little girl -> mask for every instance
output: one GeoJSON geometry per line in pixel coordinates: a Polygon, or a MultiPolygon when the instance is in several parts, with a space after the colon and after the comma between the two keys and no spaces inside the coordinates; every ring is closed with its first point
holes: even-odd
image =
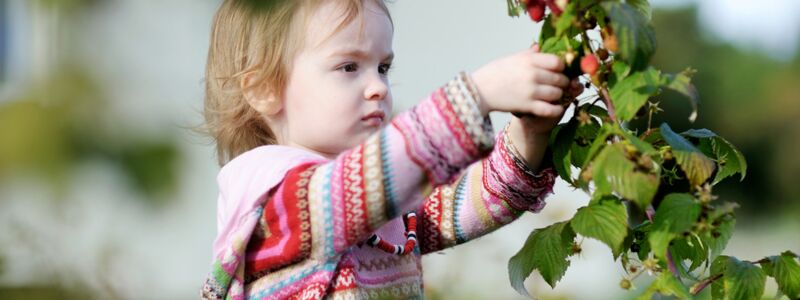
{"type": "Polygon", "coordinates": [[[213,268],[203,286],[203,298],[333,299],[422,298],[421,255],[473,240],[511,222],[525,211],[539,212],[552,188],[555,172],[543,166],[548,135],[565,111],[558,101],[569,81],[561,72],[565,66],[558,57],[530,49],[493,61],[470,74],[461,73],[409,110],[389,119],[393,105],[387,74],[392,62],[393,23],[383,0],[307,0],[273,1],[257,6],[257,1],[225,0],[214,18],[206,75],[205,116],[223,166],[218,177],[219,193],[213,268]],[[523,119],[516,118],[495,138],[488,116],[489,111],[517,112],[529,115],[523,119]]]}

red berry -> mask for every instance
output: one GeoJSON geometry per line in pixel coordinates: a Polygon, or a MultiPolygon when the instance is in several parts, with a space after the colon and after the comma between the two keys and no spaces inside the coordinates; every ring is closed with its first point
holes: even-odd
{"type": "Polygon", "coordinates": [[[598,60],[596,56],[592,54],[590,54],[583,57],[580,64],[581,68],[582,71],[587,74],[591,75],[595,75],[599,68],[599,64],[598,60]]]}
{"type": "Polygon", "coordinates": [[[539,22],[544,19],[545,9],[545,4],[539,0],[529,0],[528,4],[526,8],[529,15],[531,19],[535,22],[539,22]]]}

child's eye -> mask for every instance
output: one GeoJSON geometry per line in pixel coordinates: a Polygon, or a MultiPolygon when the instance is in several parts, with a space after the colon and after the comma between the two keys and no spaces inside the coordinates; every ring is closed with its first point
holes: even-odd
{"type": "Polygon", "coordinates": [[[378,69],[379,69],[379,73],[382,74],[386,75],[389,71],[391,68],[391,64],[381,64],[378,69]]]}
{"type": "Polygon", "coordinates": [[[346,72],[356,72],[358,69],[358,65],[355,63],[349,63],[345,65],[344,65],[339,68],[340,69],[346,72]]]}

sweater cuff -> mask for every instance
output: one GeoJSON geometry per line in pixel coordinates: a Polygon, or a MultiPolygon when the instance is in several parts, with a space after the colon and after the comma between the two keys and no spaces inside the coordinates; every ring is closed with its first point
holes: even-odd
{"type": "Polygon", "coordinates": [[[500,198],[505,199],[508,205],[515,210],[537,212],[541,211],[545,205],[544,199],[551,193],[556,177],[555,169],[547,164],[551,159],[551,155],[545,154],[542,161],[542,167],[538,172],[529,168],[522,157],[516,150],[504,131],[498,135],[498,146],[493,154],[484,162],[486,173],[490,176],[485,176],[484,184],[489,192],[500,198]]]}

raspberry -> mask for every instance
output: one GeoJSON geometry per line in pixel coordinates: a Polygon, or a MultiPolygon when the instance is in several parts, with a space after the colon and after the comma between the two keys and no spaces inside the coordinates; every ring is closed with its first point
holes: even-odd
{"type": "Polygon", "coordinates": [[[544,19],[545,9],[545,3],[540,0],[528,0],[526,4],[526,9],[531,19],[535,22],[539,22],[544,19]]]}
{"type": "Polygon", "coordinates": [[[592,54],[591,54],[584,56],[580,63],[581,69],[584,73],[591,75],[595,75],[599,68],[599,64],[598,60],[596,56],[592,54]]]}

